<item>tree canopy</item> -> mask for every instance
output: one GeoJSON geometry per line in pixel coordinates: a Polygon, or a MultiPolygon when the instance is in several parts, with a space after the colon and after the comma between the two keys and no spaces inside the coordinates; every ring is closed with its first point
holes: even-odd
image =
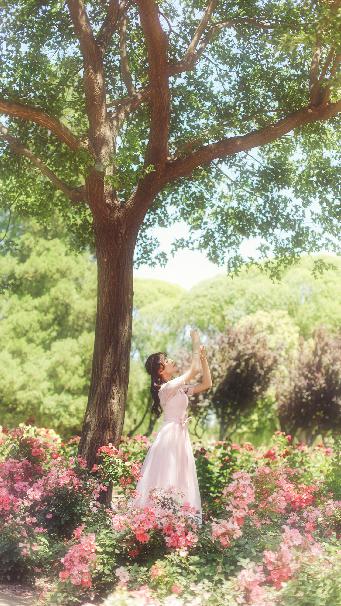
{"type": "Polygon", "coordinates": [[[337,250],[340,185],[339,173],[340,101],[341,14],[340,1],[252,0],[196,0],[151,2],[123,0],[37,2],[33,0],[8,0],[1,12],[0,40],[2,56],[2,72],[0,78],[0,111],[3,116],[0,127],[0,205],[17,213],[34,215],[44,223],[57,212],[69,226],[69,235],[77,234],[78,246],[93,245],[92,218],[88,207],[82,203],[84,180],[91,167],[103,174],[106,182],[123,208],[148,176],[153,177],[155,151],[163,151],[168,137],[167,159],[162,192],[158,193],[139,230],[135,264],[165,262],[149,229],[154,225],[166,226],[181,218],[190,225],[189,237],[177,239],[173,246],[205,249],[211,261],[237,267],[241,261],[239,246],[245,237],[258,238],[264,259],[272,250],[285,264],[289,257],[319,249],[337,250]],[[94,158],[87,134],[95,114],[103,111],[104,103],[114,145],[105,158],[94,158]],[[96,77],[91,85],[92,59],[98,59],[96,77]],[[103,78],[106,86],[98,91],[103,78]]]}
{"type": "Polygon", "coordinates": [[[325,435],[331,431],[336,434],[340,434],[341,424],[341,338],[340,332],[336,335],[331,336],[322,329],[317,329],[314,334],[314,338],[305,343],[301,342],[297,364],[291,371],[289,383],[279,393],[279,417],[282,429],[294,435],[300,430],[305,430],[307,442],[311,443],[317,435],[325,435]]]}
{"type": "MultiPolygon", "coordinates": [[[[283,271],[280,281],[273,281],[259,268],[244,267],[237,276],[217,276],[197,283],[174,304],[173,312],[169,319],[170,330],[175,335],[180,333],[185,325],[194,323],[205,333],[222,331],[226,325],[234,324],[245,316],[252,315],[259,311],[270,313],[284,310],[298,327],[302,336],[309,337],[317,326],[324,325],[333,332],[341,325],[341,261],[338,256],[325,256],[315,257],[302,257],[296,266],[283,271]],[[330,266],[320,274],[313,274],[314,263],[321,261],[330,266]]],[[[149,313],[146,307],[145,314],[149,313]]]]}

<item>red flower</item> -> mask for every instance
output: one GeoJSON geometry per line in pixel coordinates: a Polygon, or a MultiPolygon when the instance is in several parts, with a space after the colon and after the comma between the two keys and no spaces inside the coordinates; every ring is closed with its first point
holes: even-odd
{"type": "Polygon", "coordinates": [[[133,549],[129,551],[128,550],[128,555],[133,558],[137,556],[139,554],[140,550],[136,548],[134,549],[133,549]]]}
{"type": "Polygon", "coordinates": [[[272,448],[271,447],[263,456],[263,458],[267,458],[272,460],[276,460],[276,451],[272,448]]]}

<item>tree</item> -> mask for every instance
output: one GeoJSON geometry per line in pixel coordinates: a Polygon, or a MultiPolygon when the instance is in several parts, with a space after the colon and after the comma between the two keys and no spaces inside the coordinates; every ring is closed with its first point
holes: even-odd
{"type": "Polygon", "coordinates": [[[213,387],[208,396],[212,404],[219,422],[219,440],[225,439],[227,430],[230,429],[230,434],[234,431],[240,422],[243,415],[248,414],[255,405],[258,399],[264,395],[268,387],[277,362],[276,354],[269,349],[266,336],[259,333],[251,323],[245,326],[236,328],[230,327],[211,342],[210,347],[211,354],[210,363],[213,387]]]}
{"type": "Polygon", "coordinates": [[[204,334],[213,334],[223,331],[226,324],[235,324],[245,317],[259,312],[288,314],[303,336],[310,337],[315,329],[323,323],[331,332],[338,330],[341,322],[341,258],[335,255],[320,255],[316,257],[301,257],[298,263],[291,267],[283,270],[280,280],[271,280],[268,274],[260,268],[244,266],[237,275],[218,276],[200,282],[184,293],[178,302],[174,302],[174,311],[169,317],[169,329],[175,334],[180,333],[184,325],[194,323],[204,334]],[[324,263],[333,265],[321,273],[313,274],[314,264],[319,260],[324,263]]]}
{"type": "MultiPolygon", "coordinates": [[[[33,423],[43,426],[50,424],[65,438],[80,432],[89,387],[96,309],[96,271],[92,257],[85,253],[76,254],[68,249],[63,240],[56,237],[56,225],[47,230],[31,219],[12,242],[13,246],[0,259],[0,340],[2,344],[0,355],[1,374],[0,379],[0,416],[5,425],[15,426],[24,419],[30,418],[33,423]]],[[[143,362],[148,352],[160,347],[160,339],[153,331],[155,324],[155,317],[161,315],[183,291],[180,287],[161,281],[135,278],[134,314],[127,410],[128,416],[126,427],[130,432],[139,422],[148,404],[150,409],[150,386],[143,362]]],[[[146,422],[140,432],[151,422],[147,414],[146,422]]],[[[169,339],[169,330],[164,334],[165,342],[169,339]]]]}
{"type": "Polygon", "coordinates": [[[99,444],[119,441],[123,425],[129,370],[133,299],[133,264],[148,256],[155,265],[156,244],[147,232],[151,224],[165,224],[181,215],[194,228],[188,242],[178,241],[177,246],[192,246],[195,231],[202,232],[197,245],[207,249],[209,258],[220,263],[233,252],[231,264],[239,263],[238,247],[244,236],[264,237],[263,252],[267,253],[270,245],[281,260],[333,243],[337,217],[333,204],[339,182],[334,149],[337,144],[337,116],[341,108],[339,75],[340,53],[340,1],[267,2],[218,0],[177,2],[148,0],[59,1],[9,0],[2,12],[1,42],[4,68],[1,78],[0,112],[5,116],[1,124],[1,197],[4,208],[19,212],[31,212],[45,222],[58,210],[73,231],[79,230],[81,243],[89,242],[96,253],[98,276],[96,325],[90,389],[79,450],[91,467],[99,444]],[[219,186],[226,163],[228,172],[224,191],[219,186]],[[306,223],[314,215],[317,228],[306,223]],[[248,152],[259,147],[258,158],[248,152]]]}
{"type": "Polygon", "coordinates": [[[30,229],[20,236],[14,250],[0,257],[0,290],[2,294],[0,301],[0,340],[2,344],[0,355],[1,374],[0,381],[0,413],[2,422],[13,426],[29,417],[33,423],[42,426],[52,423],[53,427],[66,438],[79,432],[88,393],[94,335],[96,296],[96,278],[94,262],[85,254],[70,254],[64,242],[55,237],[43,238],[41,227],[31,222],[30,229]]]}
{"type": "Polygon", "coordinates": [[[302,340],[297,364],[292,370],[288,389],[279,391],[279,416],[281,428],[294,436],[299,431],[305,432],[307,441],[310,445],[318,435],[325,436],[328,432],[339,433],[341,429],[341,335],[330,335],[324,328],[316,329],[313,340],[305,342],[302,340]]]}

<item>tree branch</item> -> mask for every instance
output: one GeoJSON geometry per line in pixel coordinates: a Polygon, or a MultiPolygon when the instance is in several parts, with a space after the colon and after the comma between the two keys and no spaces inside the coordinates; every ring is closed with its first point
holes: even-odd
{"type": "MultiPolygon", "coordinates": [[[[337,53],[339,54],[336,54],[330,70],[330,77],[327,84],[323,89],[321,85],[322,90],[321,97],[321,104],[325,104],[326,105],[329,101],[330,99],[331,89],[330,87],[331,83],[330,81],[335,77],[336,73],[341,61],[341,53],[337,53]]],[[[322,75],[320,78],[321,84],[322,82],[322,75]]]]}
{"type": "Polygon", "coordinates": [[[115,132],[119,132],[118,131],[121,125],[130,113],[134,111],[144,102],[148,101],[150,94],[150,88],[146,87],[140,91],[136,91],[131,97],[127,97],[120,99],[115,102],[115,105],[117,108],[115,112],[111,114],[115,132]]]}
{"type": "Polygon", "coordinates": [[[316,33],[316,43],[311,62],[310,71],[309,90],[310,88],[310,100],[312,104],[317,104],[320,91],[319,72],[319,68],[321,52],[321,43],[320,36],[316,33]]]}
{"type": "Polygon", "coordinates": [[[186,51],[182,61],[184,64],[190,63],[192,58],[195,53],[201,37],[208,24],[208,23],[217,4],[217,0],[210,0],[210,1],[200,22],[196,30],[193,38],[186,51]]]}
{"type": "Polygon", "coordinates": [[[120,20],[120,45],[121,67],[121,72],[123,81],[127,89],[129,95],[134,95],[135,91],[130,71],[129,66],[127,51],[127,39],[126,35],[127,23],[127,19],[126,14],[123,14],[120,20]]]}
{"type": "MultiPolygon", "coordinates": [[[[198,28],[196,34],[188,48],[182,60],[178,63],[169,65],[169,75],[176,75],[191,70],[200,58],[208,45],[219,31],[225,28],[236,28],[241,25],[246,25],[260,29],[271,30],[279,24],[259,20],[252,18],[241,17],[239,18],[235,18],[225,21],[214,23],[208,30],[205,36],[202,40],[199,46],[198,45],[205,27],[198,28]]],[[[206,12],[203,18],[206,16],[206,12]]]]}
{"type": "Polygon", "coordinates": [[[139,8],[141,25],[146,39],[148,58],[148,65],[150,92],[150,102],[151,110],[149,139],[145,161],[145,165],[153,164],[156,171],[162,170],[166,161],[168,152],[169,117],[170,109],[170,98],[168,76],[168,64],[167,59],[168,41],[167,37],[160,24],[158,12],[158,7],[155,0],[137,0],[139,8]]]}
{"type": "Polygon", "coordinates": [[[311,105],[325,105],[329,102],[331,90],[330,87],[331,81],[335,76],[341,60],[341,53],[335,53],[335,49],[331,48],[329,51],[324,64],[321,70],[320,76],[318,76],[318,66],[314,68],[312,67],[310,82],[310,101],[311,105]],[[327,82],[323,82],[329,67],[330,69],[330,77],[327,82]]]}
{"type": "Polygon", "coordinates": [[[70,148],[75,151],[82,147],[86,147],[71,131],[69,128],[64,125],[57,119],[50,116],[42,110],[36,107],[8,101],[0,100],[0,113],[35,123],[53,132],[56,137],[70,148]]]}
{"type": "Polygon", "coordinates": [[[98,161],[103,164],[108,160],[112,151],[112,135],[109,123],[107,119],[106,96],[104,72],[102,52],[94,37],[92,29],[82,0],[67,0],[76,35],[79,41],[84,65],[84,84],[87,112],[89,120],[89,141],[98,161]]]}
{"type": "Polygon", "coordinates": [[[185,158],[178,158],[168,162],[164,176],[164,184],[174,181],[182,177],[186,177],[190,176],[194,169],[200,166],[205,166],[215,159],[222,158],[269,143],[283,136],[295,128],[300,127],[308,123],[322,120],[326,120],[334,116],[341,111],[341,100],[326,106],[314,107],[308,107],[294,112],[285,118],[260,130],[254,131],[246,135],[236,136],[221,140],[215,143],[203,146],[185,158]]]}
{"type": "Polygon", "coordinates": [[[336,72],[341,62],[341,53],[337,53],[339,54],[336,54],[331,68],[330,77],[333,78],[336,74],[336,72]]]}
{"type": "MultiPolygon", "coordinates": [[[[198,61],[216,33],[226,27],[235,28],[241,25],[248,25],[260,29],[269,30],[274,28],[280,23],[259,20],[252,18],[242,17],[216,23],[211,26],[198,47],[200,40],[200,36],[203,32],[204,18],[208,21],[208,8],[202,20],[197,29],[196,33],[183,58],[179,63],[168,63],[167,69],[168,76],[172,76],[177,75],[192,69],[198,61]]],[[[149,100],[150,92],[150,86],[134,92],[131,96],[123,97],[112,102],[108,107],[118,108],[116,112],[112,114],[112,118],[120,123],[133,111],[134,111],[143,103],[149,100]]]]}
{"type": "Polygon", "coordinates": [[[15,137],[9,134],[8,129],[2,125],[0,125],[0,138],[6,141],[14,152],[29,159],[34,166],[45,176],[52,182],[55,187],[63,192],[72,202],[77,203],[85,201],[85,190],[83,186],[78,188],[70,186],[56,176],[43,162],[43,161],[27,148],[15,137]]]}
{"type": "Polygon", "coordinates": [[[322,80],[326,75],[327,70],[329,67],[334,55],[335,51],[335,49],[333,48],[331,48],[328,54],[325,62],[322,68],[320,76],[320,80],[322,80]]]}
{"type": "Polygon", "coordinates": [[[120,13],[120,4],[119,0],[110,0],[107,12],[105,18],[97,36],[97,42],[98,46],[102,49],[102,53],[107,48],[115,31],[117,27],[120,13]]]}
{"type": "MultiPolygon", "coordinates": [[[[205,38],[195,53],[191,55],[191,60],[183,61],[174,64],[168,63],[167,68],[167,72],[168,76],[173,76],[191,70],[200,58],[205,49],[215,34],[225,27],[235,27],[238,25],[247,23],[258,28],[267,29],[272,29],[276,25],[258,21],[254,19],[241,18],[219,23],[212,26],[208,32],[205,38]]],[[[149,100],[150,97],[151,87],[149,86],[134,92],[131,96],[122,97],[111,102],[110,107],[117,108],[116,112],[112,114],[112,118],[120,123],[133,111],[134,111],[143,103],[149,100]]],[[[188,51],[188,48],[185,55],[188,51]]]]}

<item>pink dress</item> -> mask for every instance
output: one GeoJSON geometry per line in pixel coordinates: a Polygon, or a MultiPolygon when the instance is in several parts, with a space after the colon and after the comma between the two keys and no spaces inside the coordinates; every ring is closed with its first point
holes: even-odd
{"type": "Polygon", "coordinates": [[[129,502],[127,506],[142,507],[148,503],[149,491],[154,488],[160,488],[164,489],[174,487],[183,493],[182,503],[187,502],[197,510],[196,517],[198,523],[202,525],[202,508],[194,456],[187,426],[188,418],[187,414],[188,400],[188,395],[193,395],[193,387],[185,383],[185,375],[180,375],[162,384],[159,390],[159,397],[162,410],[162,424],[154,440],[147,453],[140,472],[142,476],[138,481],[135,491],[136,495],[129,502]]]}

